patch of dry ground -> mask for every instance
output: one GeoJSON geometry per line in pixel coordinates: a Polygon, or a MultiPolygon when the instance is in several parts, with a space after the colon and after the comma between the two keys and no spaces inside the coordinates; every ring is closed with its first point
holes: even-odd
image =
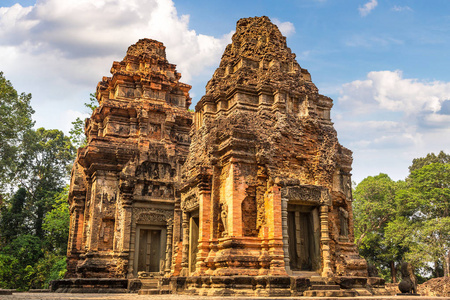
{"type": "Polygon", "coordinates": [[[339,300],[350,299],[355,300],[359,299],[364,300],[389,300],[395,298],[406,300],[431,300],[450,299],[450,297],[433,297],[401,296],[388,296],[366,297],[357,297],[353,298],[343,297],[339,298],[333,297],[323,297],[319,298],[313,297],[266,297],[268,298],[260,297],[209,297],[180,295],[148,295],[126,294],[74,294],[52,293],[15,293],[12,295],[4,296],[0,296],[0,300],[75,300],[79,299],[84,300],[201,300],[218,299],[241,300],[259,299],[282,300],[292,300],[296,299],[301,300],[339,300]]]}
{"type": "Polygon", "coordinates": [[[442,277],[438,278],[435,278],[431,279],[424,283],[418,286],[418,293],[422,295],[433,296],[450,297],[450,277],[442,277]]]}

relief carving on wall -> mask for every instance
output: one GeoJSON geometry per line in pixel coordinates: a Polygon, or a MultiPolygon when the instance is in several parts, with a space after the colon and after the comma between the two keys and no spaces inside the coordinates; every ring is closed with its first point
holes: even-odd
{"type": "Polygon", "coordinates": [[[116,194],[108,194],[107,192],[103,192],[100,197],[100,210],[102,213],[104,217],[112,218],[113,219],[115,214],[116,202],[117,197],[116,194]]]}
{"type": "Polygon", "coordinates": [[[168,225],[172,222],[174,212],[169,210],[156,209],[150,208],[133,208],[133,213],[134,223],[141,224],[160,224],[162,223],[168,225]]]}
{"type": "Polygon", "coordinates": [[[173,198],[174,196],[174,185],[171,183],[153,182],[145,180],[144,180],[141,192],[139,193],[143,196],[149,196],[159,198],[173,198]]]}
{"type": "Polygon", "coordinates": [[[297,186],[293,186],[282,188],[281,193],[282,198],[286,198],[290,201],[298,201],[311,203],[313,205],[330,205],[330,198],[329,194],[328,189],[319,186],[307,185],[301,185],[297,186]]]}
{"type": "Polygon", "coordinates": [[[137,167],[135,173],[136,176],[141,176],[142,174],[145,178],[155,180],[168,180],[172,179],[175,175],[175,169],[172,168],[170,164],[166,163],[162,163],[147,161],[145,161],[137,167]]]}
{"type": "Polygon", "coordinates": [[[339,211],[340,229],[340,236],[344,237],[348,237],[349,231],[349,224],[348,226],[349,218],[349,214],[347,210],[342,207],[339,207],[339,211]]]}
{"type": "Polygon", "coordinates": [[[223,226],[222,237],[227,237],[228,235],[228,207],[225,203],[221,204],[220,220],[221,220],[223,226]]]}
{"type": "Polygon", "coordinates": [[[186,194],[182,194],[181,199],[181,206],[182,210],[187,211],[192,211],[199,207],[199,200],[197,194],[197,188],[193,189],[192,189],[186,194]]]}

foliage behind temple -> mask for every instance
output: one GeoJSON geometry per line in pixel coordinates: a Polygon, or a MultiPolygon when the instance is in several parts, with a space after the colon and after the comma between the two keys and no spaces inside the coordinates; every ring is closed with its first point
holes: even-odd
{"type": "Polygon", "coordinates": [[[0,288],[24,290],[31,288],[47,288],[50,280],[60,278],[64,275],[69,213],[67,201],[67,190],[68,168],[74,159],[75,149],[72,145],[69,137],[65,136],[63,132],[57,129],[49,130],[43,128],[33,129],[34,122],[31,118],[33,111],[30,105],[31,94],[18,94],[9,81],[0,72],[0,212],[0,288]]]}
{"type": "Polygon", "coordinates": [[[413,263],[419,276],[434,277],[449,276],[450,224],[450,155],[441,151],[437,156],[433,152],[422,158],[415,158],[409,169],[411,174],[403,181],[392,181],[386,173],[367,177],[354,189],[355,232],[357,245],[362,255],[370,262],[378,267],[385,278],[390,278],[392,282],[397,282],[397,269],[401,261],[405,260],[413,263]]]}

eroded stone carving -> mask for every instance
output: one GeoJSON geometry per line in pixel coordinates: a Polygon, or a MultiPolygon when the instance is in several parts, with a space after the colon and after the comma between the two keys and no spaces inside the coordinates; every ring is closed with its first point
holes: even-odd
{"type": "Polygon", "coordinates": [[[220,219],[223,227],[222,236],[222,237],[226,237],[228,234],[228,209],[226,205],[222,204],[221,207],[220,219]]]}
{"type": "Polygon", "coordinates": [[[417,294],[417,280],[415,276],[413,267],[411,263],[406,262],[402,262],[401,266],[401,270],[402,280],[399,284],[398,287],[402,294],[417,294]]]}

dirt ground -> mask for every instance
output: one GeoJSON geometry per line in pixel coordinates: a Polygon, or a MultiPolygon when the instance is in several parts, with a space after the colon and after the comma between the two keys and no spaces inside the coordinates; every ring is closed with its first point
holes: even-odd
{"type": "Polygon", "coordinates": [[[314,298],[308,297],[270,297],[266,298],[258,297],[207,297],[198,296],[176,295],[148,295],[126,294],[74,294],[52,293],[13,293],[13,295],[0,295],[0,300],[74,300],[78,299],[85,300],[195,300],[218,299],[243,300],[260,299],[281,300],[291,300],[295,299],[302,300],[314,300],[318,299],[323,300],[342,300],[346,299],[377,300],[399,299],[406,300],[427,300],[450,299],[450,297],[429,297],[407,296],[393,296],[371,297],[358,297],[354,298],[340,297],[341,298],[331,297],[314,298]]]}
{"type": "Polygon", "coordinates": [[[434,278],[418,286],[418,293],[422,294],[426,294],[432,296],[439,295],[446,296],[450,296],[450,277],[442,277],[440,278],[434,278]]]}

